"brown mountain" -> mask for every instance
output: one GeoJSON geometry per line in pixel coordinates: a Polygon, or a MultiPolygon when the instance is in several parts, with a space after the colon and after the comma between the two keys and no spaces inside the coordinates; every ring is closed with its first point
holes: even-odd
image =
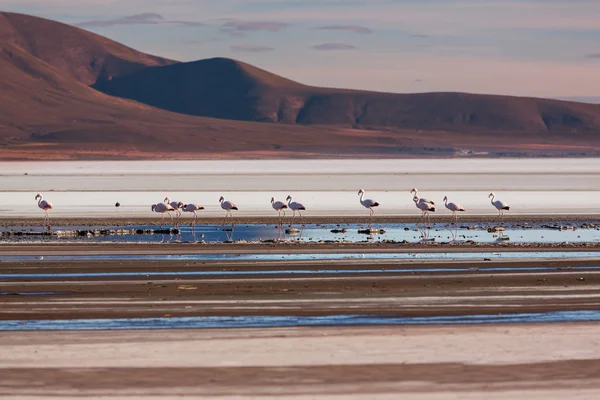
{"type": "Polygon", "coordinates": [[[180,63],[141,53],[115,42],[75,27],[35,17],[11,13],[0,13],[0,159],[122,158],[173,157],[219,157],[388,156],[426,155],[449,156],[470,150],[487,152],[491,155],[553,154],[568,155],[599,154],[598,106],[545,100],[457,94],[400,95],[314,88],[305,86],[233,60],[217,59],[188,63],[180,63]],[[104,94],[93,87],[110,92],[123,91],[119,97],[104,94]],[[251,121],[276,121],[282,123],[268,123],[251,121]]]}
{"type": "Polygon", "coordinates": [[[21,14],[0,12],[0,44],[4,47],[16,47],[49,64],[79,81],[88,85],[92,84],[99,80],[110,79],[131,73],[150,66],[170,65],[173,61],[145,54],[108,39],[68,25],[45,19],[21,14]]]}
{"type": "Polygon", "coordinates": [[[95,88],[108,94],[131,99],[157,107],[185,114],[238,120],[261,121],[308,125],[342,125],[356,127],[467,131],[474,130],[544,133],[550,132],[578,134],[600,132],[600,105],[587,104],[544,99],[453,93],[397,94],[321,88],[302,85],[244,63],[229,59],[216,58],[192,62],[144,69],[129,75],[95,84],[95,88]]]}

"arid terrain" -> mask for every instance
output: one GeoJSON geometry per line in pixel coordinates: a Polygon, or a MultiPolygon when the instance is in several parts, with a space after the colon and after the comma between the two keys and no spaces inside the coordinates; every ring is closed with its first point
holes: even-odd
{"type": "Polygon", "coordinates": [[[182,63],[145,54],[84,30],[45,19],[13,13],[0,13],[0,160],[117,159],[171,158],[180,159],[349,157],[558,156],[594,156],[600,154],[600,105],[551,100],[456,93],[394,94],[309,87],[231,59],[213,59],[182,63]]]}
{"type": "MultiPolygon", "coordinates": [[[[101,246],[1,246],[0,313],[0,395],[21,398],[75,397],[113,399],[136,396],[157,396],[164,398],[251,399],[274,397],[284,399],[394,399],[400,395],[418,399],[563,399],[595,399],[600,391],[599,350],[597,335],[598,283],[597,260],[447,261],[330,261],[264,262],[181,260],[52,261],[50,256],[164,254],[197,256],[243,251],[235,245],[209,249],[196,246],[130,246],[109,244],[101,246]],[[5,261],[4,256],[38,255],[35,261],[5,261]],[[394,272],[394,268],[410,268],[414,272],[394,272]]],[[[253,251],[271,253],[273,246],[263,246],[253,251]]],[[[336,249],[313,246],[313,250],[325,253],[336,249]]],[[[431,251],[425,246],[413,252],[431,251]]]]}

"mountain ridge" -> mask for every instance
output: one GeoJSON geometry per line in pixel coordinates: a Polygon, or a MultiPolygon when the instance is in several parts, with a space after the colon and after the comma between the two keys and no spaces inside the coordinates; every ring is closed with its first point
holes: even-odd
{"type": "Polygon", "coordinates": [[[219,58],[183,63],[142,53],[113,41],[75,27],[45,19],[22,14],[0,13],[0,159],[141,158],[170,157],[174,158],[297,157],[397,157],[475,155],[501,156],[514,155],[600,155],[600,106],[555,100],[455,93],[400,94],[311,87],[236,60],[219,58]],[[114,96],[109,88],[130,88],[136,96],[114,96]]]}
{"type": "Polygon", "coordinates": [[[404,94],[318,87],[301,84],[235,60],[223,58],[213,58],[204,60],[150,68],[108,81],[96,83],[93,87],[107,94],[130,99],[183,114],[228,119],[308,125],[342,125],[360,127],[388,127],[404,129],[484,129],[506,131],[527,130],[538,132],[578,130],[600,132],[600,105],[540,98],[447,92],[437,92],[404,94]],[[227,104],[233,100],[233,107],[227,111],[227,104]]]}

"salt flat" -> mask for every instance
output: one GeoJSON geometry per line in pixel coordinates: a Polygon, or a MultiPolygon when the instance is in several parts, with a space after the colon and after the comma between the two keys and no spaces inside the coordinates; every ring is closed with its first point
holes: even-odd
{"type": "Polygon", "coordinates": [[[444,195],[466,207],[471,214],[495,214],[487,196],[491,190],[511,205],[510,213],[523,214],[570,213],[587,214],[600,212],[600,159],[429,159],[425,160],[261,160],[191,161],[122,161],[0,162],[0,217],[33,217],[41,215],[33,198],[40,191],[55,207],[51,214],[58,216],[96,216],[100,217],[151,216],[150,205],[161,201],[167,195],[177,201],[199,203],[206,207],[204,216],[222,216],[218,200],[221,194],[239,205],[238,215],[259,216],[274,214],[269,204],[272,196],[283,200],[289,193],[307,206],[307,215],[365,215],[366,211],[358,202],[357,190],[361,188],[382,205],[377,209],[377,215],[404,215],[417,213],[408,190],[417,186],[421,195],[438,201],[438,213],[447,213],[442,204],[444,195]],[[117,215],[114,205],[118,200],[122,205],[117,215]]]}
{"type": "Polygon", "coordinates": [[[592,324],[543,324],[533,326],[527,325],[420,327],[375,327],[353,328],[326,327],[274,329],[194,330],[71,332],[17,332],[3,334],[0,346],[0,394],[14,398],[78,397],[111,399],[140,397],[234,399],[282,398],[287,399],[391,399],[403,397],[414,399],[564,399],[597,399],[599,390],[597,325],[592,324]]]}

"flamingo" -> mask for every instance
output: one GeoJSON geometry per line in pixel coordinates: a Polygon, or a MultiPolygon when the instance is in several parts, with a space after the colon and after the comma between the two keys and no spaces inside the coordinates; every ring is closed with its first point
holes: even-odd
{"type": "Polygon", "coordinates": [[[500,200],[495,200],[495,192],[494,194],[493,192],[489,194],[488,198],[491,198],[491,203],[498,211],[498,216],[501,221],[503,219],[502,218],[504,214],[504,210],[510,210],[510,208],[508,204],[507,203],[500,200]]]}
{"type": "Polygon", "coordinates": [[[277,211],[279,216],[279,224],[281,227],[283,219],[281,218],[285,217],[285,211],[288,207],[284,202],[280,201],[276,201],[274,197],[271,197],[271,202],[273,209],[277,211]],[[281,212],[283,212],[283,217],[281,216],[281,212]]]}
{"type": "MultiPolygon", "coordinates": [[[[222,195],[219,200],[222,209],[226,211],[226,214],[222,224],[223,227],[226,219],[228,215],[232,217],[231,210],[238,210],[238,208],[236,204],[230,201],[226,201],[222,195]]],[[[233,227],[233,222],[232,225],[233,227]]]]}
{"type": "Polygon", "coordinates": [[[173,208],[176,213],[178,219],[181,215],[181,213],[180,209],[185,205],[181,202],[179,202],[171,201],[170,197],[167,196],[163,201],[163,202],[168,204],[173,208]]]}
{"type": "Polygon", "coordinates": [[[202,210],[204,210],[204,207],[200,205],[196,204],[186,204],[181,207],[181,209],[185,212],[193,212],[194,216],[194,218],[191,224],[189,225],[194,225],[196,221],[197,217],[197,211],[202,210]]]}
{"type": "Polygon", "coordinates": [[[427,217],[427,223],[430,227],[429,212],[435,212],[435,207],[429,203],[420,200],[418,196],[415,195],[413,198],[414,204],[415,202],[416,207],[420,209],[422,213],[421,218],[417,224],[415,225],[418,226],[421,221],[425,217],[427,217]]]}
{"type": "Polygon", "coordinates": [[[380,205],[377,201],[375,201],[372,199],[364,199],[365,192],[362,188],[358,191],[358,195],[360,195],[360,202],[364,207],[369,209],[370,211],[370,220],[369,225],[371,228],[372,224],[372,220],[374,213],[373,207],[376,207],[380,205]]]}
{"type": "Polygon", "coordinates": [[[288,207],[293,211],[293,215],[292,220],[290,224],[290,227],[292,227],[294,218],[295,218],[295,213],[298,212],[300,216],[302,226],[303,225],[304,225],[302,221],[302,216],[301,211],[306,210],[305,206],[302,204],[297,202],[293,202],[292,199],[291,195],[288,195],[286,199],[288,207]]]}
{"type": "Polygon", "coordinates": [[[164,203],[160,203],[154,204],[151,207],[152,212],[155,212],[163,214],[162,215],[161,223],[160,227],[162,228],[165,213],[168,213],[170,217],[171,221],[173,221],[173,217],[171,213],[171,212],[176,210],[171,206],[172,205],[162,202],[164,203]]]}
{"type": "Polygon", "coordinates": [[[462,205],[455,203],[452,202],[448,203],[448,199],[447,196],[444,196],[445,207],[451,211],[453,213],[451,221],[451,223],[454,218],[457,222],[458,216],[455,212],[466,212],[466,210],[462,205]]]}
{"type": "Polygon", "coordinates": [[[419,198],[418,195],[418,191],[416,188],[412,188],[414,189],[411,189],[410,193],[414,193],[414,196],[418,198],[418,201],[433,205],[435,205],[435,202],[431,200],[424,198],[419,198]]]}
{"type": "Polygon", "coordinates": [[[39,193],[35,196],[35,200],[38,200],[38,207],[44,211],[45,213],[44,224],[47,224],[49,228],[50,227],[49,222],[49,218],[48,211],[52,209],[53,209],[53,204],[45,200],[43,200],[43,196],[39,193]]]}

